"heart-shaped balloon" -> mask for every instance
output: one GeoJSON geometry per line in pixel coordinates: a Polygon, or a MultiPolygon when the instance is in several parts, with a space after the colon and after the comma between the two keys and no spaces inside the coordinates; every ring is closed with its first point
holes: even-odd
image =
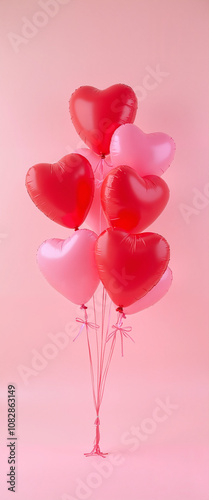
{"type": "Polygon", "coordinates": [[[121,125],[127,123],[133,123],[136,115],[137,107],[137,99],[135,93],[129,86],[121,84],[116,84],[104,90],[100,90],[90,86],[83,86],[77,89],[72,95],[69,103],[69,107],[72,121],[75,128],[82,140],[96,153],[100,155],[108,155],[109,149],[111,138],[115,130],[121,125]]]}
{"type": "Polygon", "coordinates": [[[59,239],[50,239],[45,241],[39,248],[37,254],[37,263],[42,273],[50,285],[72,302],[76,304],[84,304],[90,300],[96,289],[99,283],[99,279],[95,257],[95,244],[98,236],[93,232],[86,229],[82,229],[75,232],[72,236],[65,240],[59,239]]]}
{"type": "Polygon", "coordinates": [[[143,178],[139,176],[135,170],[127,166],[121,166],[111,170],[107,175],[103,182],[101,192],[101,201],[104,212],[111,226],[117,228],[136,233],[142,231],[152,223],[160,214],[167,204],[169,197],[169,190],[167,185],[164,180],[157,176],[151,175],[143,178]]]}
{"type": "Polygon", "coordinates": [[[118,128],[113,134],[110,146],[110,151],[112,164],[115,168],[120,165],[127,165],[133,168],[138,172],[140,176],[152,175],[152,174],[160,176],[163,174],[170,165],[174,157],[176,147],[172,138],[164,133],[156,133],[146,134],[135,125],[131,124],[125,124],[118,128]]]}
{"type": "Polygon", "coordinates": [[[130,314],[134,314],[139,312],[151,306],[152,306],[164,297],[164,296],[168,291],[172,283],[172,278],[173,280],[171,269],[168,267],[159,282],[144,296],[133,304],[125,308],[124,309],[124,313],[125,315],[130,314]]]}
{"type": "Polygon", "coordinates": [[[143,297],[160,280],[168,265],[170,253],[167,241],[161,236],[155,233],[129,234],[127,232],[117,229],[109,228],[101,234],[98,239],[95,247],[97,265],[100,278],[110,297],[117,306],[126,307],[143,297]]]}
{"type": "Polygon", "coordinates": [[[53,164],[41,163],[30,168],[26,176],[26,186],[29,194],[32,200],[39,209],[47,216],[54,221],[68,228],[76,228],[80,226],[85,219],[92,203],[94,194],[94,175],[90,164],[88,160],[79,154],[70,154],[65,156],[59,161],[53,164]]]}
{"type": "Polygon", "coordinates": [[[94,231],[99,234],[107,228],[108,224],[101,207],[101,188],[103,180],[110,171],[112,167],[110,163],[110,157],[108,156],[104,158],[99,157],[98,155],[88,148],[81,148],[76,150],[76,153],[80,154],[86,158],[90,163],[92,167],[94,175],[95,181],[95,185],[94,196],[93,201],[88,214],[86,218],[85,223],[94,231]]]}

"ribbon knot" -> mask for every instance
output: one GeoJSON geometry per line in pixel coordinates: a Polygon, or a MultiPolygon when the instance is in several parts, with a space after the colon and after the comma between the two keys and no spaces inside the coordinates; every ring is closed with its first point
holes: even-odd
{"type": "Polygon", "coordinates": [[[124,353],[123,348],[123,343],[124,337],[128,338],[134,342],[134,339],[128,334],[132,331],[132,327],[130,326],[124,327],[123,324],[123,318],[126,318],[125,314],[121,312],[119,312],[119,315],[117,323],[111,326],[115,329],[107,336],[107,338],[106,342],[107,342],[113,337],[115,337],[118,331],[120,332],[121,340],[121,351],[122,357],[124,353]]]}
{"type": "Polygon", "coordinates": [[[94,423],[96,425],[100,425],[100,420],[99,416],[97,416],[94,423]]]}
{"type": "MultiPolygon", "coordinates": [[[[77,335],[73,340],[73,342],[79,337],[85,325],[87,329],[88,328],[89,328],[97,330],[99,327],[100,326],[95,323],[91,322],[89,322],[86,316],[85,319],[80,318],[76,318],[76,322],[81,323],[81,326],[79,331],[77,335]]],[[[86,314],[86,311],[85,312],[86,314]]]]}

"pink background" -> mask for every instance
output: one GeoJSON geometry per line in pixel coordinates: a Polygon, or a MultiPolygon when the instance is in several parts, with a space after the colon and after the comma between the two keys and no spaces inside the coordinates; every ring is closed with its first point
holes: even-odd
{"type": "Polygon", "coordinates": [[[205,235],[208,219],[208,125],[205,111],[208,99],[208,2],[204,0],[104,0],[53,0],[57,7],[54,17],[36,15],[44,10],[37,0],[9,0],[0,2],[0,17],[2,26],[1,59],[1,123],[0,244],[1,266],[1,346],[0,350],[1,458],[1,499],[12,498],[6,484],[8,450],[7,445],[7,385],[14,382],[17,393],[17,500],[71,500],[82,496],[77,489],[78,479],[90,484],[82,498],[133,500],[202,500],[209,499],[209,486],[207,477],[208,457],[208,281],[208,242],[205,235]],[[112,461],[119,452],[118,465],[109,466],[109,477],[104,478],[95,468],[103,459],[86,459],[82,453],[90,450],[94,437],[94,416],[85,336],[72,344],[74,319],[79,310],[47,285],[36,267],[36,249],[44,239],[55,237],[66,238],[70,233],[44,217],[30,201],[24,185],[25,175],[29,167],[38,162],[53,162],[81,145],[69,117],[68,101],[73,90],[84,84],[104,88],[119,82],[129,84],[135,91],[139,100],[139,109],[135,123],[146,132],[163,131],[173,136],[177,146],[175,161],[164,177],[171,190],[170,202],[163,213],[150,229],[165,235],[171,247],[171,268],[175,277],[172,288],[164,299],[153,307],[128,318],[127,324],[132,326],[135,345],[127,340],[125,344],[125,358],[121,358],[118,340],[108,379],[101,414],[102,437],[101,449],[111,453],[112,461]],[[32,368],[33,349],[41,353],[51,341],[48,335],[66,331],[70,332],[68,346],[56,350],[54,358],[46,361],[44,369],[31,375],[27,385],[20,373],[20,365],[32,368]],[[133,443],[124,444],[124,435],[131,437],[132,427],[144,427],[157,405],[167,398],[177,406],[165,420],[157,424],[133,450],[133,443]],[[26,20],[46,24],[28,37],[11,44],[12,32],[20,36],[26,20]],[[163,74],[158,80],[145,77],[158,66],[163,74]],[[185,216],[185,204],[192,212],[185,216]]]}

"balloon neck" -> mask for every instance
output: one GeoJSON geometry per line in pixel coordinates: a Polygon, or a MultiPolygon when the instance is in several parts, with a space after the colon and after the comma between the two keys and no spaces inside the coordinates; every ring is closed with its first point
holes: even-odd
{"type": "Polygon", "coordinates": [[[74,230],[74,231],[78,231],[79,229],[79,227],[75,227],[74,230]]]}
{"type": "Polygon", "coordinates": [[[105,159],[105,154],[102,154],[101,157],[101,159],[105,159]]]}
{"type": "Polygon", "coordinates": [[[120,306],[115,310],[118,312],[123,313],[123,308],[124,307],[120,306]]]}

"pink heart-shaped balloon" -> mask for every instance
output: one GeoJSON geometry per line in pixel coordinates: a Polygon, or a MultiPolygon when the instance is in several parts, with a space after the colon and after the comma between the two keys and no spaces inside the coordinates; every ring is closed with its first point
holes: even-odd
{"type": "Polygon", "coordinates": [[[37,254],[37,262],[40,270],[50,285],[72,302],[79,305],[87,303],[94,293],[99,283],[99,277],[96,265],[95,254],[95,247],[97,236],[94,232],[86,229],[76,230],[72,236],[65,240],[59,239],[50,239],[45,241],[39,248],[37,254]]]}
{"type": "Polygon", "coordinates": [[[137,171],[141,177],[152,174],[160,176],[165,172],[170,165],[174,157],[176,147],[172,138],[166,134],[161,132],[157,133],[146,134],[135,125],[131,124],[126,124],[119,127],[113,134],[110,146],[110,152],[112,165],[116,167],[120,165],[127,165],[137,171]]]}

